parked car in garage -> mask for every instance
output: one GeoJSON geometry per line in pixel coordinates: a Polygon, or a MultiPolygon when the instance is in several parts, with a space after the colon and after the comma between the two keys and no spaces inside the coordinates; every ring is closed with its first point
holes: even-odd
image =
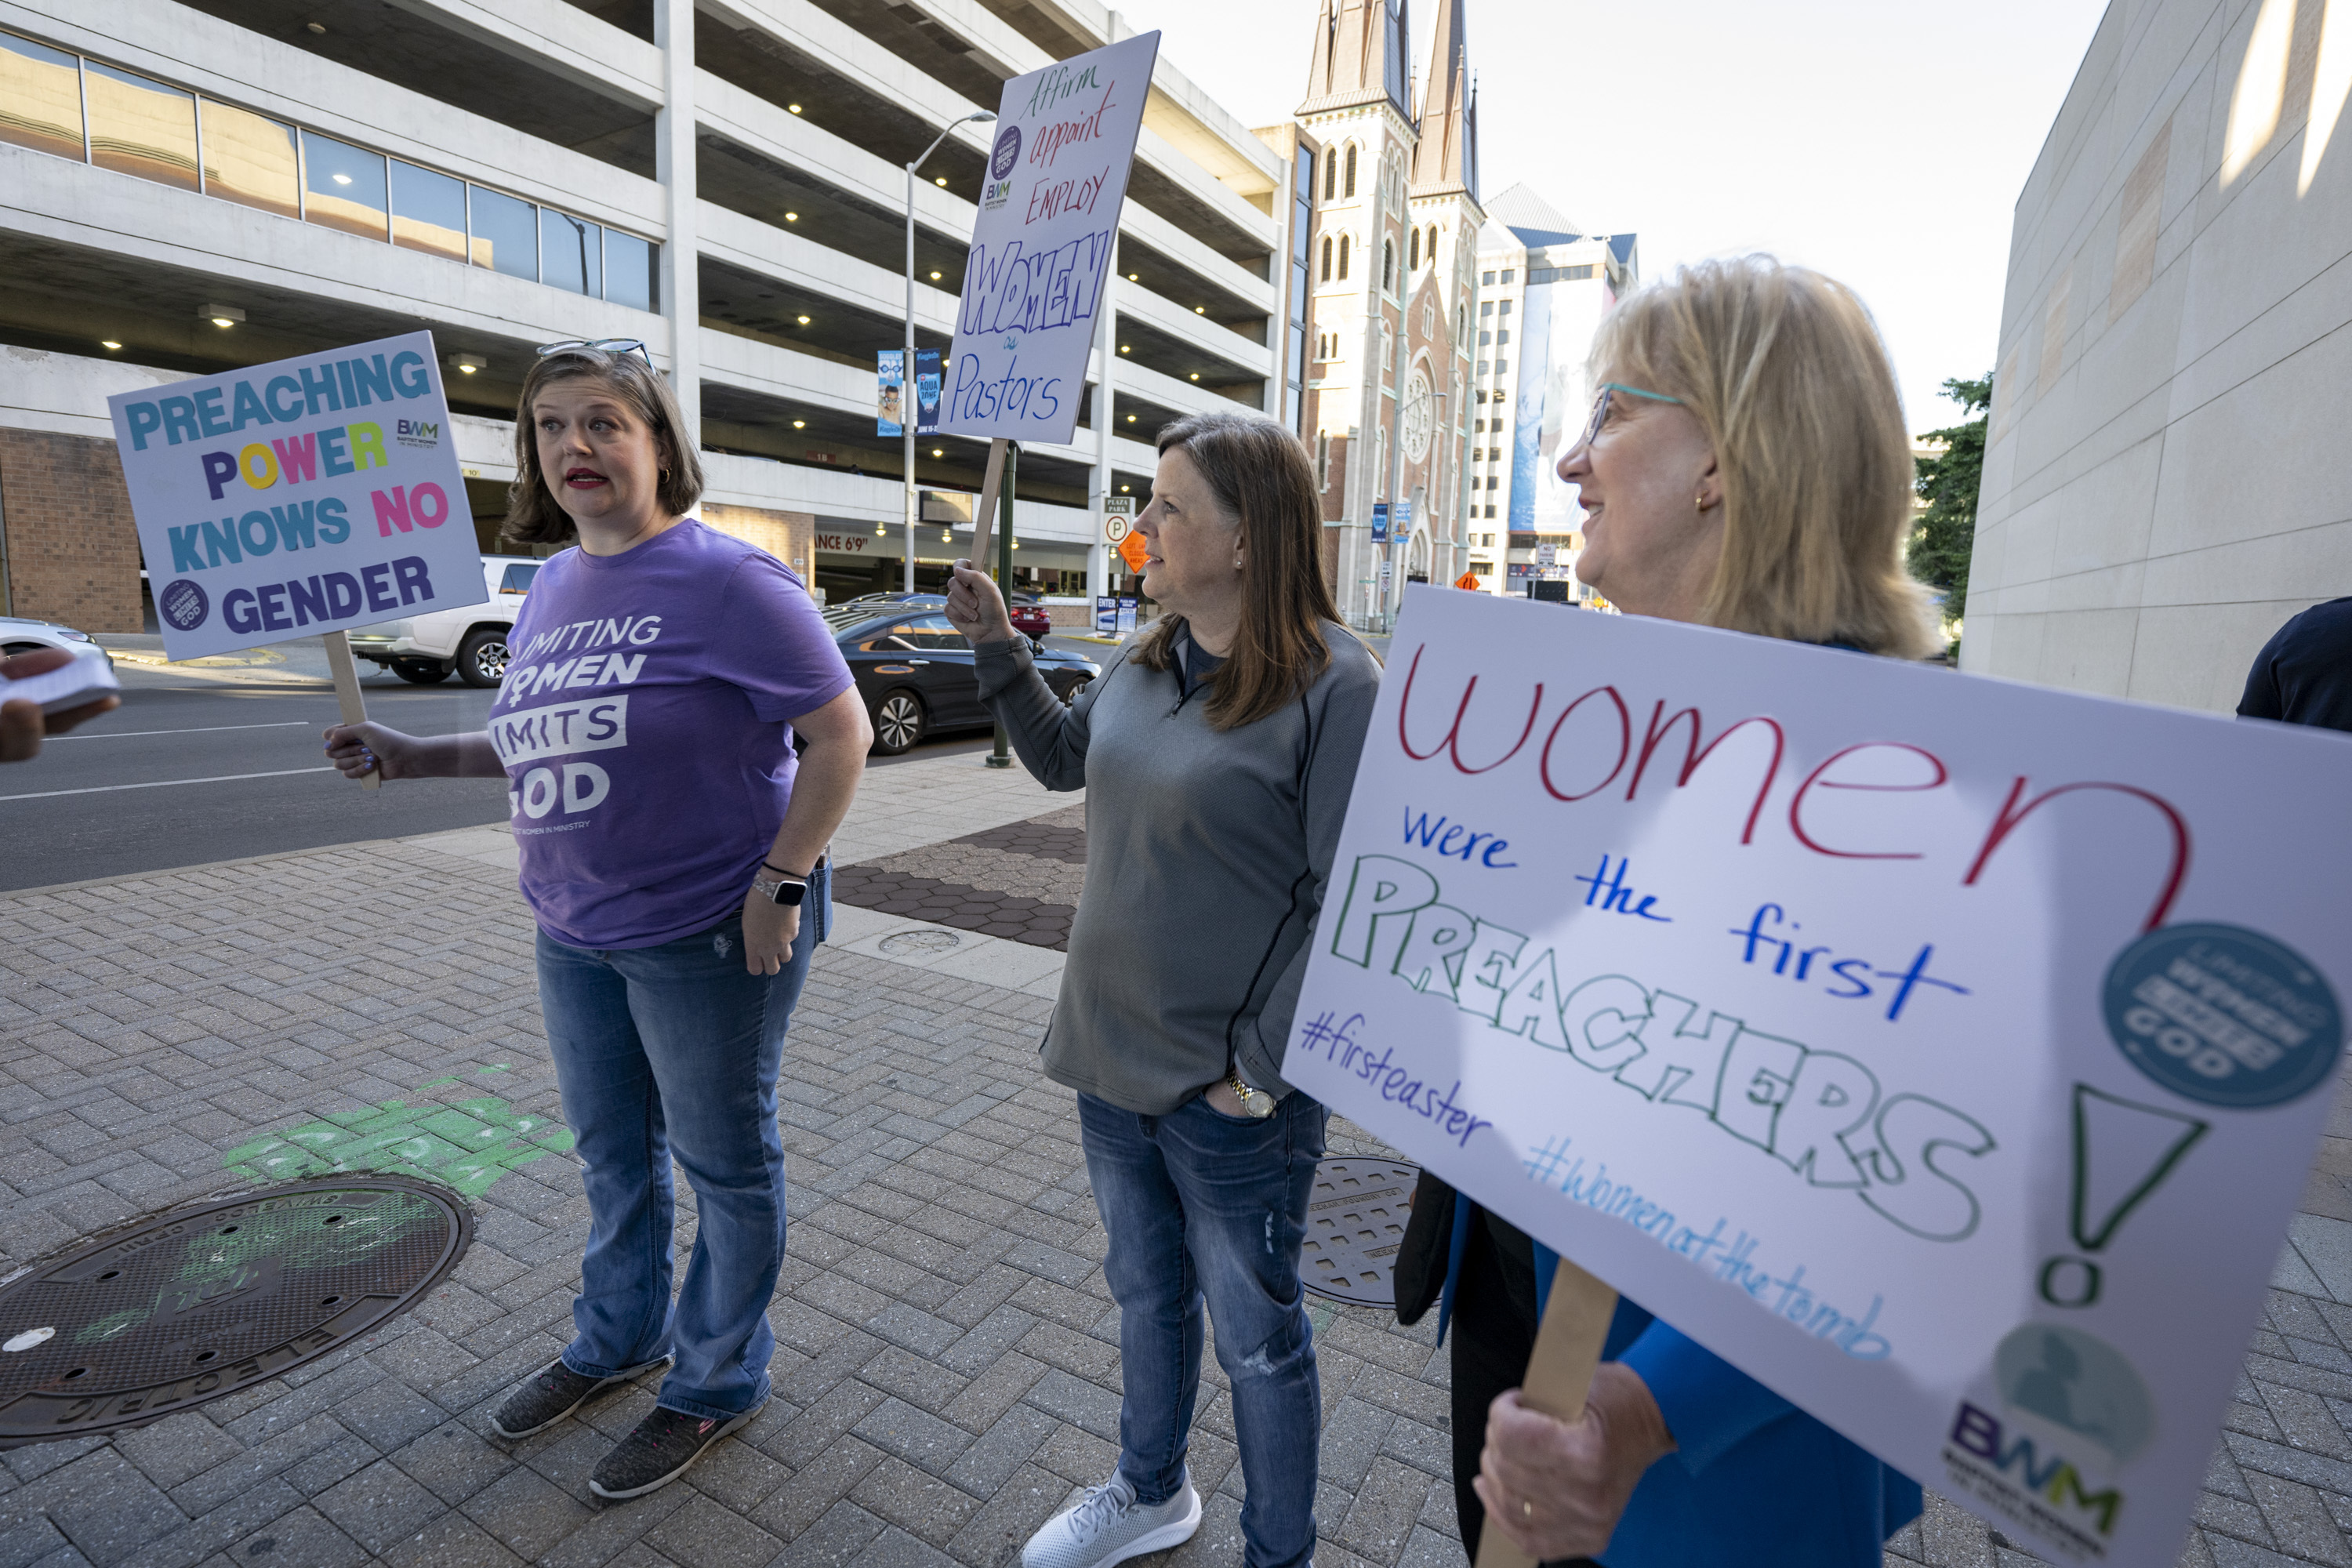
{"type": "Polygon", "coordinates": [[[416,684],[436,684],[454,671],[468,687],[495,688],[501,682],[508,661],[508,636],[541,560],[531,556],[499,555],[481,558],[488,601],[355,629],[348,635],[352,653],[416,684]]]}
{"type": "MultiPolygon", "coordinates": [[[[872,718],[877,751],[896,755],[934,732],[990,726],[993,721],[979,699],[972,647],[943,614],[944,598],[939,595],[891,596],[888,600],[855,600],[824,611],[872,718]]],[[[1068,702],[1100,673],[1097,665],[1076,655],[1032,644],[1037,669],[1058,697],[1068,702]]]]}

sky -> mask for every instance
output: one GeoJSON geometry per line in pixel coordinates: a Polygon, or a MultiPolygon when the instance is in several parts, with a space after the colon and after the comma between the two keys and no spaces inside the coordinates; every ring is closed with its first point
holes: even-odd
{"type": "MultiPolygon", "coordinates": [[[[1676,0],[1671,5],[1601,0],[1462,0],[1479,89],[1481,193],[1491,197],[1522,180],[1589,233],[1638,233],[1643,278],[1659,279],[1687,259],[1761,250],[1814,268],[1853,287],[1872,310],[1890,348],[1912,430],[1948,426],[1962,416],[1939,390],[1946,377],[1985,375],[1994,364],[2014,205],[2105,6],[2105,0],[1676,0]]],[[[1125,0],[1120,13],[1135,29],[1162,28],[1165,57],[1244,124],[1285,121],[1304,97],[1318,0],[1125,0]]],[[[1413,0],[1415,67],[1427,80],[1436,0],[1413,0]]]]}

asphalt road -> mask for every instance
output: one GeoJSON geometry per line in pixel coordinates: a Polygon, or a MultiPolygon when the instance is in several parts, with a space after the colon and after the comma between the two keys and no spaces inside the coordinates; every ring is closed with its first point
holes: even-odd
{"type": "MultiPolygon", "coordinates": [[[[117,667],[125,689],[121,709],[46,743],[39,758],[0,770],[0,890],[11,890],[497,823],[509,816],[504,783],[495,779],[438,779],[401,783],[369,791],[341,780],[326,767],[320,732],[340,718],[331,689],[298,680],[325,666],[314,645],[289,644],[287,663],[250,672],[252,683],[124,662],[117,667]]],[[[385,673],[362,679],[371,718],[414,734],[444,734],[484,727],[495,693],[459,684],[415,687],[385,673]]],[[[898,758],[873,757],[869,766],[988,750],[992,740],[984,730],[927,741],[898,758]]],[[[1078,642],[1069,646],[1098,657],[1102,648],[1078,642]]]]}

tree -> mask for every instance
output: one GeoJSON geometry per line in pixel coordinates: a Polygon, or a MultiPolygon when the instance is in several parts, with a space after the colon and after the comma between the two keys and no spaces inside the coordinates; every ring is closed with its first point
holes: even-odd
{"type": "Polygon", "coordinates": [[[1917,580],[1946,594],[1946,618],[1958,620],[1965,608],[1992,383],[1990,373],[1979,380],[1951,378],[1943,383],[1945,394],[1974,417],[1960,425],[1927,433],[1921,439],[1945,445],[1943,455],[1920,460],[1915,482],[1917,495],[1928,504],[1907,543],[1907,567],[1917,580]]]}

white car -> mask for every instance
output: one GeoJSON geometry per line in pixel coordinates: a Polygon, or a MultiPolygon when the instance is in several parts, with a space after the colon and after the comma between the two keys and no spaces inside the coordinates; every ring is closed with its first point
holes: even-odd
{"type": "Polygon", "coordinates": [[[499,686],[509,662],[508,636],[542,560],[528,556],[485,556],[481,563],[490,601],[378,624],[352,631],[348,638],[352,655],[389,668],[403,679],[421,685],[444,680],[453,668],[466,684],[482,689],[499,686]]]}
{"type": "Polygon", "coordinates": [[[87,634],[57,623],[14,617],[0,617],[0,658],[58,647],[77,656],[102,659],[110,669],[113,666],[111,655],[87,634]]]}

